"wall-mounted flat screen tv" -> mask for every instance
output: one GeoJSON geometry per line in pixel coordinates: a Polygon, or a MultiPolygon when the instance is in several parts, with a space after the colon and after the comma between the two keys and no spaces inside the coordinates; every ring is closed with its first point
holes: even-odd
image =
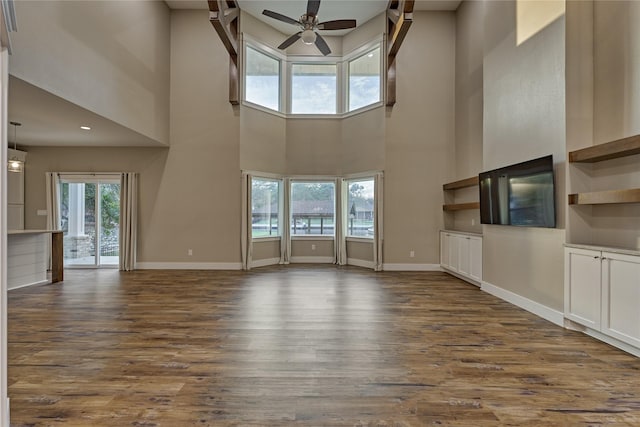
{"type": "Polygon", "coordinates": [[[531,227],[542,227],[555,228],[556,220],[553,163],[552,154],[540,158],[481,173],[479,175],[481,223],[531,227]]]}

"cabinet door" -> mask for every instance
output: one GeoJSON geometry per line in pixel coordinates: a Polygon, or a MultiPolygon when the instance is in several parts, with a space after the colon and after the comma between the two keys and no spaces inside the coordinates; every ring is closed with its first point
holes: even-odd
{"type": "Polygon", "coordinates": [[[440,232],[440,264],[445,267],[449,267],[449,234],[445,232],[440,232]]]}
{"type": "Polygon", "coordinates": [[[601,252],[574,248],[565,248],[565,298],[564,305],[565,317],[571,320],[596,330],[600,331],[601,321],[601,252]]]}
{"type": "Polygon", "coordinates": [[[469,253],[470,243],[470,237],[462,235],[463,236],[458,236],[458,243],[459,257],[458,272],[463,275],[469,276],[470,270],[470,257],[469,253]]]}
{"type": "Polygon", "coordinates": [[[640,257],[603,252],[602,269],[602,282],[603,286],[602,295],[602,332],[634,346],[640,347],[640,257]]]}
{"type": "Polygon", "coordinates": [[[482,238],[478,237],[471,237],[469,241],[470,242],[469,249],[470,267],[469,276],[480,283],[482,280],[482,238]]]}
{"type": "Polygon", "coordinates": [[[460,263],[459,258],[459,249],[460,236],[453,234],[449,234],[449,268],[454,271],[458,272],[460,263]]]}

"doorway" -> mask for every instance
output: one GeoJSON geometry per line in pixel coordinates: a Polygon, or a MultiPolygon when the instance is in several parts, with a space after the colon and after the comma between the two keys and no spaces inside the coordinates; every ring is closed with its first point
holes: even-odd
{"type": "Polygon", "coordinates": [[[120,178],[77,178],[61,178],[60,187],[60,217],[64,240],[64,266],[74,268],[117,268],[119,263],[120,191],[120,178]]]}

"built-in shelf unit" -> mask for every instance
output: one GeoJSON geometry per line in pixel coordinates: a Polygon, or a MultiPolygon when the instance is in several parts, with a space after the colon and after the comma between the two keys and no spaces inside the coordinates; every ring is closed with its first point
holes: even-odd
{"type": "MultiPolygon", "coordinates": [[[[479,183],[478,175],[473,177],[448,183],[443,185],[443,191],[454,191],[460,189],[472,187],[477,187],[479,183]]],[[[467,202],[463,203],[459,203],[443,204],[443,211],[454,211],[476,209],[480,208],[479,202],[467,202]]]]}
{"type": "MultiPolygon", "coordinates": [[[[633,136],[597,145],[570,152],[568,157],[570,163],[594,163],[633,155],[640,154],[640,135],[633,136]]],[[[623,203],[640,203],[640,188],[635,188],[631,189],[624,189],[582,193],[568,194],[568,202],[571,205],[618,204],[623,203]]]]}

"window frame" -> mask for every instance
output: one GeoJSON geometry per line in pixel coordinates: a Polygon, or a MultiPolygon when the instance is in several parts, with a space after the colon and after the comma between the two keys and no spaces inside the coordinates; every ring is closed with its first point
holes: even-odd
{"type": "Polygon", "coordinates": [[[343,209],[346,223],[345,226],[345,239],[348,241],[369,242],[373,242],[376,231],[375,224],[375,219],[377,203],[376,197],[375,176],[369,174],[367,175],[353,175],[344,178],[344,185],[346,193],[346,203],[343,209]],[[373,210],[372,212],[373,222],[372,226],[374,230],[372,236],[358,236],[350,235],[348,231],[349,229],[348,224],[350,207],[348,201],[349,188],[350,184],[359,181],[373,181],[373,210]]]}
{"type": "Polygon", "coordinates": [[[268,46],[248,35],[243,33],[242,38],[243,55],[240,62],[241,82],[241,105],[281,117],[289,119],[326,119],[345,118],[384,106],[386,94],[384,88],[384,78],[386,73],[383,37],[378,37],[360,46],[341,56],[308,56],[292,55],[288,56],[277,49],[268,46]],[[336,65],[336,114],[297,114],[291,112],[292,96],[292,64],[327,64],[336,65]],[[246,100],[246,71],[244,62],[246,57],[247,46],[279,61],[280,77],[279,81],[280,87],[279,110],[274,110],[246,100]],[[380,48],[380,101],[351,111],[348,110],[349,102],[349,63],[376,48],[380,48]]]}
{"type": "MultiPolygon", "coordinates": [[[[251,229],[251,237],[252,241],[281,241],[283,234],[283,227],[284,223],[283,219],[284,197],[284,188],[285,182],[282,177],[272,176],[265,174],[259,175],[251,175],[251,187],[253,191],[253,181],[256,180],[276,182],[278,183],[278,214],[277,218],[278,226],[278,235],[256,236],[253,235],[253,226],[251,229]]],[[[251,199],[251,209],[253,212],[253,192],[252,190],[251,199]]]]}
{"type": "Polygon", "coordinates": [[[349,57],[345,57],[344,66],[343,65],[345,75],[343,80],[344,82],[345,99],[344,112],[349,115],[356,114],[363,111],[381,106],[384,100],[384,82],[383,84],[384,69],[383,50],[381,44],[376,44],[372,45],[367,45],[367,49],[358,49],[350,53],[349,57]],[[376,102],[351,110],[349,109],[351,93],[350,78],[350,64],[355,61],[376,50],[379,49],[380,62],[379,66],[380,68],[379,91],[380,97],[376,102]]]}
{"type": "Polygon", "coordinates": [[[336,197],[338,197],[337,191],[336,178],[322,177],[313,177],[311,178],[301,177],[290,178],[289,186],[290,184],[289,199],[289,212],[287,213],[289,217],[289,232],[291,240],[335,240],[336,234],[336,230],[335,228],[337,215],[341,214],[336,211],[336,197]],[[297,183],[324,183],[333,185],[333,234],[295,234],[291,232],[293,221],[293,186],[297,183]]]}
{"type": "Polygon", "coordinates": [[[243,105],[268,113],[284,116],[282,112],[285,105],[286,88],[284,87],[287,80],[286,72],[286,57],[276,50],[253,39],[243,34],[242,43],[243,50],[240,67],[241,69],[241,101],[243,105]],[[247,50],[250,48],[254,50],[278,61],[279,73],[279,87],[278,110],[274,110],[268,107],[248,101],[246,95],[246,64],[247,50]]]}
{"type": "Polygon", "coordinates": [[[341,83],[343,71],[341,63],[333,61],[328,61],[324,58],[312,57],[299,57],[295,59],[297,60],[287,61],[287,73],[288,77],[286,82],[288,95],[286,107],[286,111],[287,117],[308,118],[334,118],[341,113],[341,96],[342,88],[341,83]],[[293,99],[293,65],[336,65],[336,72],[335,76],[336,80],[336,98],[335,103],[336,113],[292,113],[293,99]]]}

